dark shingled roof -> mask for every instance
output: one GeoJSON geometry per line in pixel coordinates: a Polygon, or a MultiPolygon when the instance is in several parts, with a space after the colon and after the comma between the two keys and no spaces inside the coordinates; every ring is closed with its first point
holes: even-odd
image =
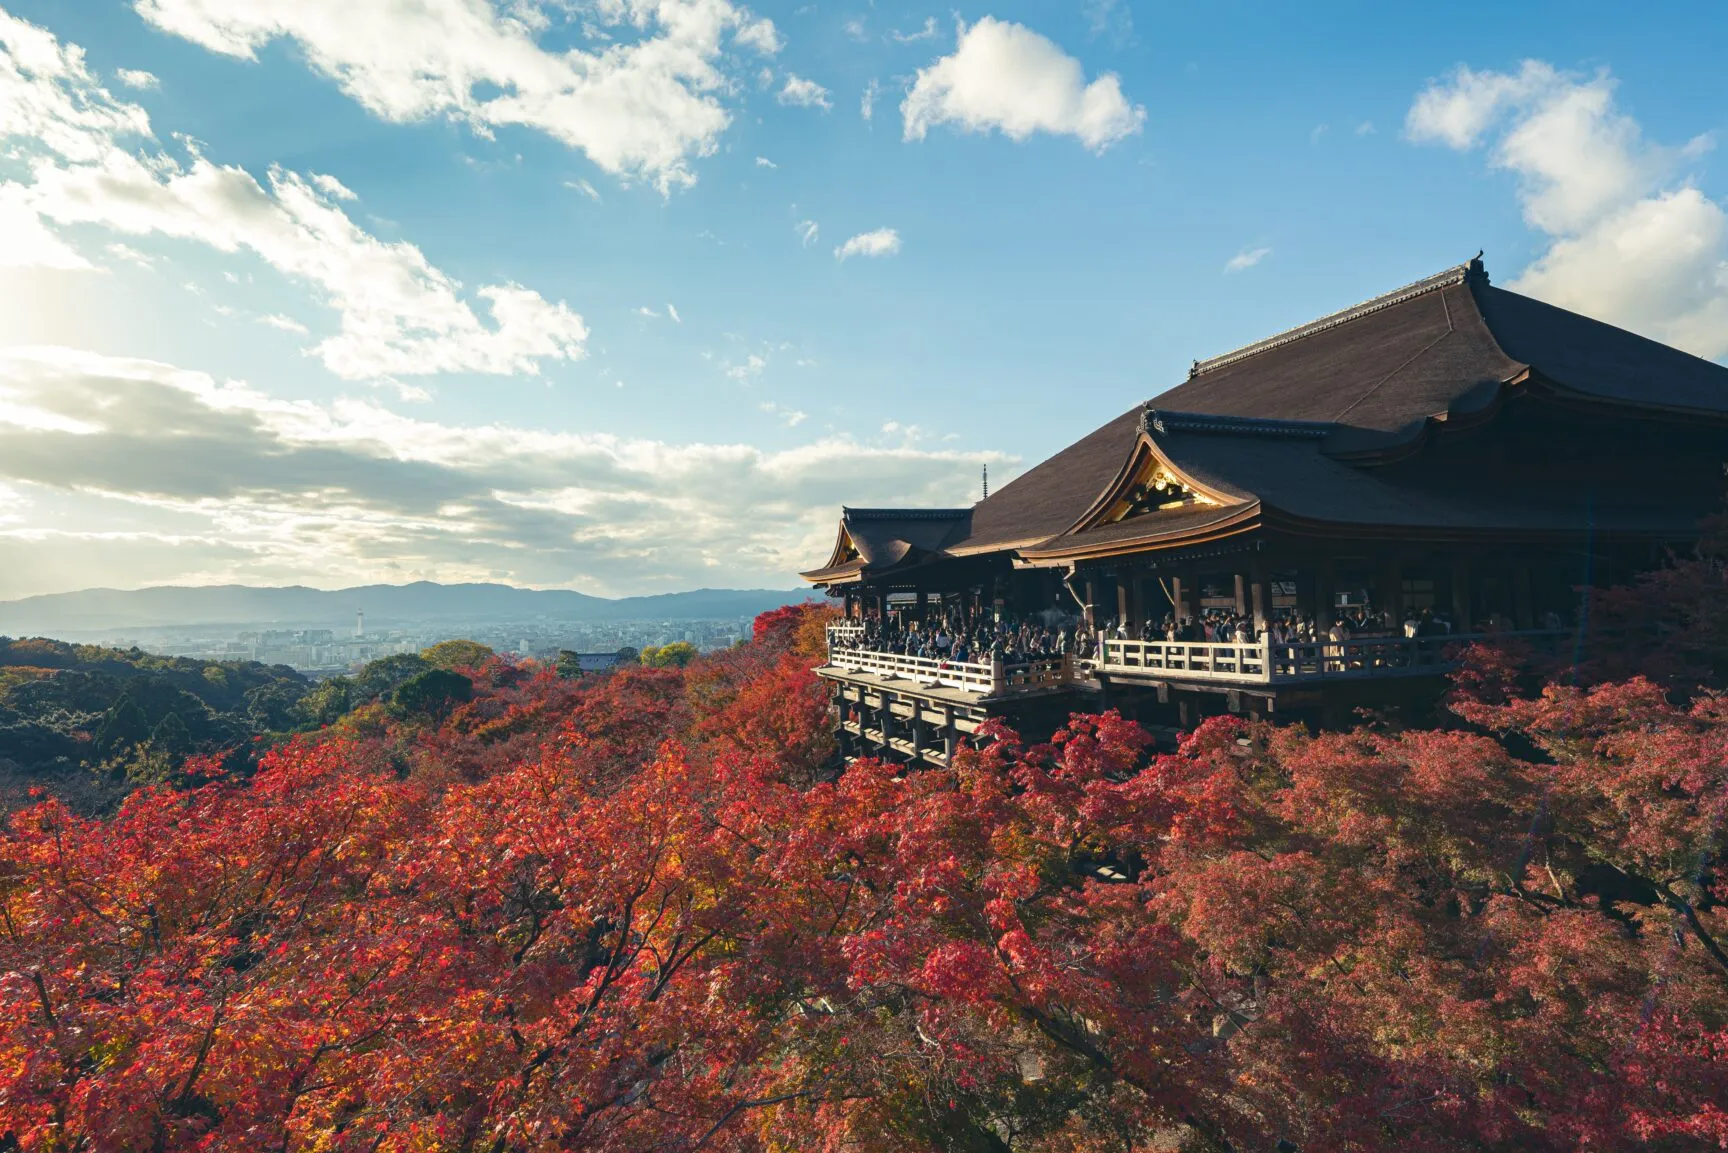
{"type": "MultiPolygon", "coordinates": [[[[1433,419],[1454,419],[1492,409],[1506,385],[1527,376],[1581,400],[1728,418],[1728,369],[1612,326],[1491,286],[1479,258],[1365,303],[1195,365],[1188,381],[1123,414],[1016,479],[968,511],[941,510],[943,534],[870,528],[869,570],[903,564],[915,549],[962,555],[1021,546],[1032,552],[1193,530],[1261,509],[1311,521],[1510,530],[1560,526],[1570,514],[1533,507],[1487,507],[1466,497],[1414,491],[1337,458],[1373,456],[1413,444],[1433,419]],[[1181,418],[1190,426],[1157,433],[1155,441],[1177,467],[1226,498],[1226,505],[1177,510],[1069,535],[1069,531],[1120,476],[1140,435],[1142,413],[1151,409],[1181,418]],[[1305,422],[1325,428],[1283,438],[1265,427],[1199,427],[1210,418],[1249,418],[1263,422],[1305,422]]],[[[1637,524],[1654,528],[1670,519],[1651,509],[1637,524]]],[[[886,518],[908,510],[877,510],[886,518]]]]}
{"type": "Polygon", "coordinates": [[[1327,422],[1378,435],[1389,443],[1415,434],[1426,420],[1521,373],[1527,367],[1504,353],[1474,302],[1469,265],[1235,353],[1199,363],[1188,381],[1154,399],[1155,407],[1183,412],[1327,422]]]}
{"type": "Polygon", "coordinates": [[[840,528],[856,550],[858,556],[850,560],[840,555],[839,542],[827,565],[801,574],[808,579],[820,581],[849,578],[857,574],[872,574],[915,564],[938,552],[944,539],[971,516],[971,509],[885,509],[843,508],[840,528]]]}
{"type": "Polygon", "coordinates": [[[1012,481],[972,508],[970,520],[943,546],[950,552],[977,552],[1019,542],[1034,542],[1063,532],[1116,477],[1135,441],[1142,409],[1139,405],[1012,481]]]}

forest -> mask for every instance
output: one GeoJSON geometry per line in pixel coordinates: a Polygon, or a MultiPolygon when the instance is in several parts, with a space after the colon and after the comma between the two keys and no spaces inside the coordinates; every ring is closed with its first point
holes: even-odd
{"type": "MultiPolygon", "coordinates": [[[[691,660],[578,676],[469,650],[374,693],[350,684],[287,725],[259,724],[243,757],[216,743],[186,754],[161,780],[138,781],[114,813],[83,813],[47,789],[7,819],[0,858],[0,1149],[336,1151],[767,1150],[1699,1150],[1728,1148],[1728,874],[1721,859],[1728,802],[1728,542],[1718,524],[1700,554],[1595,600],[1592,637],[1563,667],[1508,647],[1469,652],[1438,725],[1365,714],[1351,731],[1324,733],[1213,717],[1166,751],[1120,715],[1075,716],[1051,741],[1031,745],[1004,728],[945,771],[836,760],[816,678],[826,610],[798,605],[759,617],[752,642],[691,660]]],[[[222,698],[230,714],[269,680],[222,698]]]]}

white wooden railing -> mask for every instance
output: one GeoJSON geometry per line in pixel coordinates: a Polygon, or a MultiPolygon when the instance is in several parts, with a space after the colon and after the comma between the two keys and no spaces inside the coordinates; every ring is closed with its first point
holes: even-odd
{"type": "Polygon", "coordinates": [[[1099,657],[1089,664],[1103,674],[1138,673],[1164,674],[1173,679],[1269,684],[1313,680],[1435,674],[1451,666],[1448,651],[1457,644],[1512,638],[1550,642],[1571,635],[1563,630],[1467,634],[1420,638],[1370,637],[1338,641],[1229,643],[1104,639],[1099,657]]]}
{"type": "Polygon", "coordinates": [[[1072,664],[1068,658],[1050,658],[1012,664],[1000,662],[962,662],[835,646],[832,635],[828,663],[832,666],[892,679],[911,680],[930,687],[949,687],[968,692],[995,695],[1010,691],[1057,687],[1072,681],[1072,664]]]}

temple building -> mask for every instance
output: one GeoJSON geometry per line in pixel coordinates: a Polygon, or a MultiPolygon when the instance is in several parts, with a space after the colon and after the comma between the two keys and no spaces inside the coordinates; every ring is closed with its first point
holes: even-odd
{"type": "Polygon", "coordinates": [[[968,509],[843,509],[832,556],[803,576],[846,604],[825,665],[847,749],[940,763],[992,715],[1037,729],[1076,711],[1118,706],[1151,722],[1183,726],[1222,710],[1331,724],[1359,706],[1397,706],[1439,691],[1448,648],[1460,637],[1521,632],[1560,638],[1583,627],[1581,589],[1620,581],[1694,542],[1700,519],[1722,507],[1728,452],[1728,368],[1490,284],[1480,259],[1193,366],[1184,382],[1111,420],[968,509]]]}

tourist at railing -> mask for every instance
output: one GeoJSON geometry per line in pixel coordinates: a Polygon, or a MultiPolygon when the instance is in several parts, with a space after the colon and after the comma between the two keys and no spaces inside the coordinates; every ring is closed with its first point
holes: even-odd
{"type": "Polygon", "coordinates": [[[837,633],[837,644],[864,651],[902,655],[953,663],[991,663],[998,660],[1007,665],[1020,665],[1041,660],[1056,660],[1068,655],[1090,655],[1092,638],[1083,638],[1071,619],[1050,613],[1056,624],[1040,617],[988,619],[981,616],[970,620],[957,613],[904,625],[892,618],[886,622],[876,619],[865,620],[858,631],[837,633]]]}

